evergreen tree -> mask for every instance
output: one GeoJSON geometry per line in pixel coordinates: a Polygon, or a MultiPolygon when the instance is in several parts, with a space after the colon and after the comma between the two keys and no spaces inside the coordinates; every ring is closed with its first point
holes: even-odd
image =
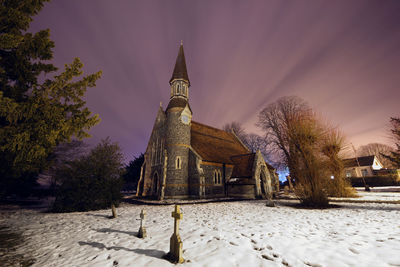
{"type": "Polygon", "coordinates": [[[118,205],[122,197],[120,192],[123,182],[121,177],[124,172],[123,163],[123,156],[118,143],[112,143],[108,137],[99,143],[88,155],[72,161],[65,165],[57,171],[56,176],[57,181],[60,181],[60,185],[57,190],[56,197],[52,211],[61,212],[82,211],[93,210],[112,207],[111,204],[118,205]]]}
{"type": "Polygon", "coordinates": [[[391,131],[393,135],[395,142],[396,147],[396,151],[391,152],[390,155],[386,155],[382,154],[382,156],[388,159],[392,162],[394,167],[400,169],[400,118],[392,117],[391,120],[392,127],[391,131]]]}
{"type": "Polygon", "coordinates": [[[50,75],[58,69],[47,61],[52,60],[54,44],[50,39],[50,33],[48,29],[33,34],[27,32],[33,16],[37,14],[48,0],[1,0],[0,11],[0,189],[0,197],[6,193],[18,191],[26,192],[34,183],[38,173],[46,167],[48,156],[56,145],[70,140],[71,136],[75,136],[79,139],[89,136],[87,130],[99,122],[98,115],[91,115],[90,111],[85,107],[84,95],[87,87],[94,87],[97,79],[101,76],[100,72],[78,79],[83,74],[82,69],[83,65],[77,57],[71,65],[65,65],[65,70],[52,78],[41,81],[45,74],[50,75]]]}

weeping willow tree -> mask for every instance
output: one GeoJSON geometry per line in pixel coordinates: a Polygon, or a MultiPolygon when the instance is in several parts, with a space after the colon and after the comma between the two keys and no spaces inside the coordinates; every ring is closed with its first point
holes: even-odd
{"type": "Polygon", "coordinates": [[[339,153],[343,147],[343,138],[341,134],[321,122],[321,121],[304,100],[298,97],[293,96],[291,97],[282,97],[275,102],[270,104],[264,109],[259,114],[258,126],[264,130],[268,146],[279,155],[282,161],[289,169],[290,175],[293,180],[294,184],[295,193],[302,203],[308,206],[318,206],[322,207],[328,205],[328,195],[344,195],[336,191],[340,190],[345,192],[347,185],[344,179],[343,172],[343,164],[341,159],[339,153]],[[329,180],[331,176],[336,177],[334,182],[329,180]]]}
{"type": "Polygon", "coordinates": [[[321,153],[327,158],[326,163],[326,167],[330,174],[332,179],[328,183],[327,187],[327,191],[330,196],[341,197],[349,197],[357,195],[355,191],[351,186],[350,182],[345,179],[343,158],[341,158],[340,153],[343,149],[345,140],[343,134],[339,130],[326,127],[326,132],[323,137],[321,145],[321,153]]]}

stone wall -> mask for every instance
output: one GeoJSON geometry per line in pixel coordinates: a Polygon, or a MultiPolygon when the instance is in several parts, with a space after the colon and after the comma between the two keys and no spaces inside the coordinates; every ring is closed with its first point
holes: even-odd
{"type": "Polygon", "coordinates": [[[167,112],[166,131],[166,147],[168,156],[167,163],[167,171],[164,195],[165,198],[180,197],[189,197],[189,185],[188,172],[189,158],[190,136],[190,124],[187,125],[182,122],[180,116],[183,109],[176,108],[172,108],[167,112]],[[176,160],[178,156],[180,156],[181,166],[180,170],[176,168],[176,160]]]}
{"type": "Polygon", "coordinates": [[[225,192],[224,183],[225,183],[223,175],[223,168],[222,164],[208,165],[210,164],[204,164],[203,163],[202,168],[204,172],[205,182],[205,196],[208,197],[221,197],[225,196],[225,192]],[[221,184],[215,184],[214,181],[214,171],[218,169],[221,173],[221,184]]]}
{"type": "Polygon", "coordinates": [[[204,179],[200,178],[205,176],[204,175],[203,171],[200,166],[200,162],[201,160],[197,154],[191,149],[189,151],[189,162],[188,166],[189,184],[189,193],[191,197],[197,198],[197,197],[201,198],[202,196],[201,186],[202,186],[204,179]]]}
{"type": "Polygon", "coordinates": [[[227,188],[229,194],[228,195],[229,197],[248,198],[254,199],[255,197],[255,185],[253,184],[229,184],[227,188]]]}

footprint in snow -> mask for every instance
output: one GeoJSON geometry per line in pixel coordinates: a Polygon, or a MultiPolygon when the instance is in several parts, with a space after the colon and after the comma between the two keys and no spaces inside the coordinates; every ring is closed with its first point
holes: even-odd
{"type": "Polygon", "coordinates": [[[357,252],[357,250],[353,248],[349,248],[350,251],[355,254],[360,254],[358,250],[357,252]]]}
{"type": "Polygon", "coordinates": [[[267,260],[274,261],[275,259],[274,258],[269,256],[265,254],[263,254],[262,257],[263,258],[267,260]]]}
{"type": "Polygon", "coordinates": [[[318,264],[311,263],[307,262],[303,262],[305,263],[305,265],[313,267],[322,267],[322,265],[318,264]]]}

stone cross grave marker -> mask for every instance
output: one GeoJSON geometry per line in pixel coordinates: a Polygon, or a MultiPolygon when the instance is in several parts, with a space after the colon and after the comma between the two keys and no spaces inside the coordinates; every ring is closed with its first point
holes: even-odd
{"type": "Polygon", "coordinates": [[[147,237],[147,233],[144,225],[144,221],[146,216],[146,211],[143,209],[142,208],[140,215],[140,226],[139,230],[138,235],[139,238],[143,238],[147,237]]]}
{"type": "Polygon", "coordinates": [[[174,221],[174,232],[171,237],[170,240],[170,250],[168,254],[167,253],[167,258],[171,260],[173,262],[179,263],[183,263],[184,261],[183,257],[182,256],[182,244],[183,246],[179,233],[179,222],[183,217],[181,212],[180,211],[180,207],[179,205],[175,205],[175,209],[173,213],[172,211],[172,216],[175,220],[174,221]]]}
{"type": "Polygon", "coordinates": [[[112,217],[110,218],[117,218],[117,214],[116,209],[114,204],[111,205],[112,213],[112,217]]]}

